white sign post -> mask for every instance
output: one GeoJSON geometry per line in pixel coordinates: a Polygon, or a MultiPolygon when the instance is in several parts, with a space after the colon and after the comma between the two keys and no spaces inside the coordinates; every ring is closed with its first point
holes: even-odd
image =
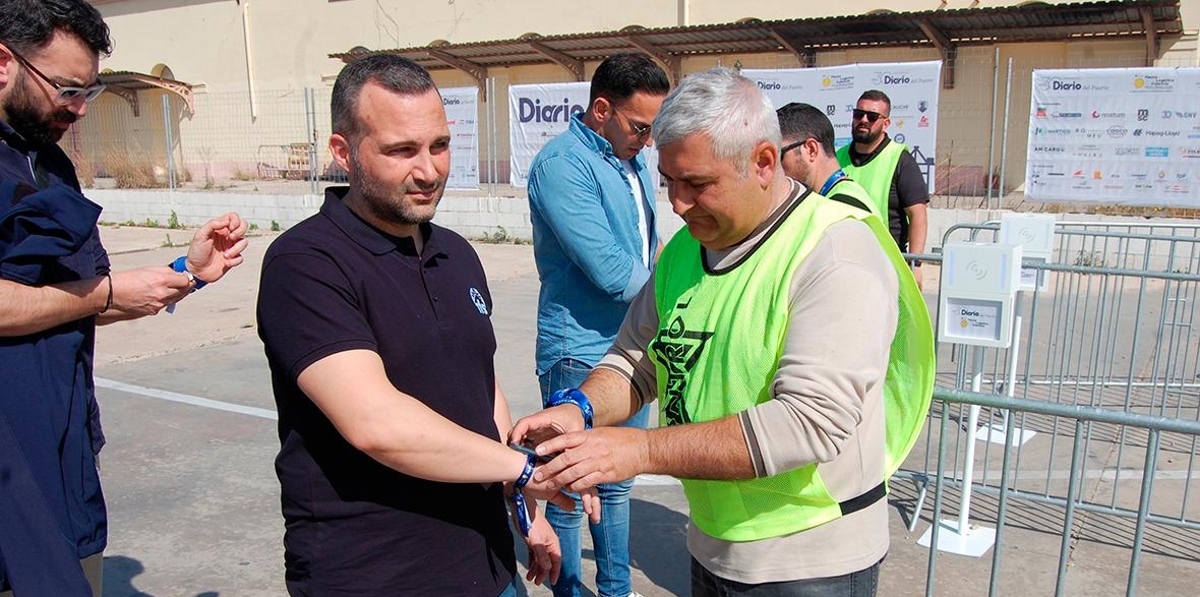
{"type": "Polygon", "coordinates": [[[1200,68],[1110,68],[1033,70],[1025,181],[1025,198],[1034,201],[1079,201],[1109,204],[1200,207],[1200,68]]]}
{"type": "MultiPolygon", "coordinates": [[[[940,291],[938,341],[974,346],[971,390],[977,393],[981,391],[985,352],[987,347],[1006,348],[1012,343],[1014,302],[1020,282],[1021,247],[1017,245],[953,243],[945,245],[940,291]]],[[[961,504],[958,519],[937,521],[939,528],[937,550],[979,558],[995,544],[995,529],[969,524],[974,465],[975,441],[969,441],[966,448],[961,504]]],[[[975,430],[978,424],[980,406],[971,405],[968,414],[968,429],[975,430]]],[[[929,547],[933,542],[933,527],[919,539],[918,544],[929,547]]]]}
{"type": "Polygon", "coordinates": [[[479,189],[479,177],[478,90],[474,87],[440,89],[451,135],[451,166],[446,185],[449,189],[479,189]]]}

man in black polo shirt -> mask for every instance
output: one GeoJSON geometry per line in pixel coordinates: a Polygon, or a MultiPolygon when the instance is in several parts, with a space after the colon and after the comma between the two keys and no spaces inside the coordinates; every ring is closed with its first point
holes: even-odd
{"type": "Polygon", "coordinates": [[[99,57],[111,50],[108,29],[97,10],[82,0],[0,0],[0,381],[0,597],[50,595],[66,597],[101,594],[102,551],[107,540],[107,519],[95,458],[104,443],[92,378],[95,325],[153,315],[207,282],[214,282],[243,260],[245,223],[234,213],[211,220],[195,234],[186,256],[167,266],[113,272],[96,227],[101,208],[83,196],[72,163],[56,144],[71,124],[86,114],[86,104],[105,89],[98,81],[99,57]]]}
{"type": "MultiPolygon", "coordinates": [[[[515,559],[505,511],[504,482],[528,480],[534,460],[500,443],[512,426],[507,403],[496,382],[493,361],[496,344],[491,323],[492,300],[478,256],[462,236],[430,223],[443,192],[449,165],[449,131],[441,97],[428,73],[414,62],[392,55],[375,55],[352,62],[341,71],[333,89],[331,152],[350,177],[349,188],[330,188],[320,212],[286,232],[271,245],[263,265],[258,308],[259,327],[268,358],[278,410],[281,447],[275,466],[281,483],[287,587],[291,595],[329,597],[415,595],[490,597],[515,594],[515,559]]],[[[557,579],[559,543],[530,500],[530,580],[557,579]]]]}

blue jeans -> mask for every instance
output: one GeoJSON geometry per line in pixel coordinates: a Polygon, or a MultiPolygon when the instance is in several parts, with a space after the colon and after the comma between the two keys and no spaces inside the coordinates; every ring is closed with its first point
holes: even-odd
{"type": "Polygon", "coordinates": [[[875,597],[878,586],[878,577],[881,561],[861,571],[841,576],[785,582],[755,584],[744,584],[724,579],[713,574],[692,558],[691,563],[691,590],[692,597],[875,597]]]}
{"type": "MultiPolygon", "coordinates": [[[[602,508],[602,518],[599,524],[588,523],[593,543],[597,571],[596,576],[597,592],[600,597],[627,597],[632,591],[629,564],[629,494],[634,482],[630,479],[621,483],[597,485],[602,508]]],[[[585,518],[580,500],[576,498],[576,510],[569,512],[548,504],[547,519],[559,537],[562,551],[562,562],[559,581],[551,587],[554,597],[576,597],[580,596],[582,550],[581,527],[585,518]]],[[[586,363],[573,359],[561,359],[539,378],[544,403],[555,390],[580,386],[592,368],[586,363]]],[[[647,426],[650,406],[646,406],[621,426],[644,428],[647,426]]]]}
{"type": "Polygon", "coordinates": [[[518,574],[513,580],[497,597],[517,597],[518,594],[517,589],[517,583],[520,582],[520,575],[518,574]]]}

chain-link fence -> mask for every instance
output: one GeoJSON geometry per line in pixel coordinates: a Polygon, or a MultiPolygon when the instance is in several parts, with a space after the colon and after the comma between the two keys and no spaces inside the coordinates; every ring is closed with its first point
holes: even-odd
{"type": "MultiPolygon", "coordinates": [[[[245,92],[195,93],[194,112],[188,111],[180,99],[159,90],[141,91],[137,114],[126,100],[108,93],[99,98],[63,142],[80,167],[85,184],[107,187],[178,187],[214,189],[316,191],[320,182],[345,179],[328,153],[330,86],[245,92]]],[[[1032,70],[1055,68],[1102,68],[1146,66],[1144,45],[1139,40],[1013,44],[959,47],[954,58],[943,63],[943,84],[939,98],[935,189],[952,207],[1011,207],[1013,198],[1004,199],[1024,181],[1032,70]]],[[[500,70],[481,94],[477,117],[480,183],[503,184],[508,183],[508,84],[551,81],[556,72],[543,66],[500,70]]],[[[815,66],[940,59],[933,49],[864,48],[817,53],[815,66]]],[[[686,74],[719,65],[750,68],[797,68],[803,65],[791,54],[685,57],[682,68],[686,74]]],[[[1156,66],[1195,66],[1195,52],[1177,52],[1159,57],[1156,66]]],[[[456,82],[462,78],[453,73],[436,72],[435,79],[456,82]]],[[[893,121],[891,134],[903,133],[904,122],[893,121]]]]}

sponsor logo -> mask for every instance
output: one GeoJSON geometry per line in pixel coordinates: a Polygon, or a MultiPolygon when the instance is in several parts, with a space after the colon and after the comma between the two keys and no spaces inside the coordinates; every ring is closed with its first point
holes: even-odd
{"type": "Polygon", "coordinates": [[[1149,92],[1154,93],[1173,92],[1176,84],[1176,79],[1172,77],[1153,75],[1138,75],[1134,77],[1133,84],[1134,90],[1138,92],[1149,92]]]}
{"type": "Polygon", "coordinates": [[[1088,158],[1101,158],[1104,152],[1101,147],[1097,145],[1081,145],[1072,150],[1071,155],[1075,157],[1088,158]]]}
{"type": "Polygon", "coordinates": [[[905,119],[896,119],[892,121],[892,125],[897,129],[902,130],[905,124],[905,119]]]}
{"type": "Polygon", "coordinates": [[[1154,189],[1154,185],[1147,183],[1134,183],[1134,190],[1150,190],[1154,189]]]}
{"type": "Polygon", "coordinates": [[[835,104],[828,104],[826,107],[825,112],[827,116],[834,116],[837,112],[835,104]]]}
{"type": "Polygon", "coordinates": [[[519,122],[524,123],[534,122],[543,123],[550,123],[567,122],[573,114],[584,112],[584,107],[578,104],[572,105],[568,98],[563,98],[562,104],[542,104],[540,99],[518,98],[518,108],[519,122]]]}
{"type": "Polygon", "coordinates": [[[1180,158],[1185,159],[1200,159],[1200,148],[1188,147],[1183,148],[1178,148],[1178,153],[1180,158]]]}
{"type": "Polygon", "coordinates": [[[1107,129],[1107,134],[1110,138],[1117,139],[1123,138],[1128,134],[1128,129],[1121,125],[1113,125],[1107,129]]]}
{"type": "Polygon", "coordinates": [[[829,90],[846,89],[852,89],[855,85],[855,77],[848,75],[827,75],[822,80],[822,87],[829,90]]]}
{"type": "Polygon", "coordinates": [[[1130,172],[1129,177],[1136,180],[1144,180],[1148,178],[1148,174],[1143,172],[1136,172],[1131,174],[1130,172]]]}
{"type": "Polygon", "coordinates": [[[1142,132],[1146,137],[1179,137],[1182,133],[1178,130],[1158,130],[1147,129],[1142,132]]]}
{"type": "Polygon", "coordinates": [[[918,128],[928,128],[930,125],[929,117],[922,115],[919,119],[918,124],[918,128]]]}
{"type": "Polygon", "coordinates": [[[1136,118],[1138,122],[1144,122],[1148,120],[1149,116],[1149,110],[1144,108],[1137,109],[1136,118]]]}
{"type": "Polygon", "coordinates": [[[1191,189],[1190,185],[1186,184],[1182,184],[1176,183],[1167,186],[1164,190],[1166,193],[1173,194],[1191,194],[1191,189]]]}
{"type": "Polygon", "coordinates": [[[1092,178],[1095,180],[1100,180],[1103,178],[1102,171],[1098,170],[1094,170],[1096,171],[1093,171],[1092,178]]]}
{"type": "Polygon", "coordinates": [[[1164,170],[1159,170],[1157,174],[1158,179],[1162,180],[1166,178],[1168,173],[1164,170]]]}
{"type": "Polygon", "coordinates": [[[906,136],[902,133],[895,135],[895,139],[898,143],[902,143],[902,144],[906,142],[906,136]]]}
{"type": "Polygon", "coordinates": [[[904,113],[908,112],[910,108],[908,104],[892,104],[891,114],[904,113]]]}
{"type": "Polygon", "coordinates": [[[885,73],[879,73],[870,80],[874,83],[885,85],[892,85],[911,84],[913,81],[911,77],[906,75],[902,75],[885,73]]]}
{"type": "Polygon", "coordinates": [[[1136,156],[1141,154],[1141,148],[1133,146],[1114,147],[1114,155],[1119,156],[1136,156]]]}
{"type": "Polygon", "coordinates": [[[1032,148],[1034,153],[1066,153],[1066,147],[1059,145],[1036,145],[1032,148]]]}
{"type": "Polygon", "coordinates": [[[1053,114],[1053,118],[1066,119],[1078,119],[1083,117],[1083,112],[1057,112],[1053,114]]]}
{"type": "Polygon", "coordinates": [[[1165,147],[1145,147],[1145,157],[1152,158],[1169,158],[1169,148],[1165,147]]]}
{"type": "Polygon", "coordinates": [[[1164,110],[1162,111],[1161,112],[1161,118],[1167,120],[1171,119],[1174,113],[1170,110],[1164,110]]]}
{"type": "Polygon", "coordinates": [[[454,97],[443,97],[443,102],[444,106],[455,105],[460,105],[462,102],[460,98],[454,97]]]}
{"type": "Polygon", "coordinates": [[[1175,118],[1186,119],[1195,119],[1200,113],[1193,111],[1174,111],[1173,113],[1175,118]]]}
{"type": "Polygon", "coordinates": [[[918,103],[918,111],[922,113],[926,112],[928,109],[928,102],[925,100],[920,100],[918,103]]]}
{"type": "Polygon", "coordinates": [[[1104,190],[1116,191],[1120,191],[1125,189],[1124,184],[1117,184],[1107,183],[1103,185],[1104,190]]]}
{"type": "Polygon", "coordinates": [[[1186,137],[1189,139],[1200,139],[1200,133],[1191,133],[1186,137]]]}
{"type": "Polygon", "coordinates": [[[1036,118],[1043,118],[1041,119],[1047,118],[1048,115],[1045,107],[1041,105],[1037,105],[1035,110],[1035,114],[1036,118]]]}
{"type": "Polygon", "coordinates": [[[1081,169],[1077,170],[1075,170],[1071,175],[1075,178],[1084,178],[1084,171],[1081,169]]]}
{"type": "Polygon", "coordinates": [[[1093,110],[1090,116],[1094,119],[1122,119],[1126,118],[1126,114],[1123,112],[1104,112],[1097,110],[1093,110]]]}
{"type": "Polygon", "coordinates": [[[782,90],[782,85],[777,82],[757,81],[757,86],[762,90],[782,90]]]}
{"type": "Polygon", "coordinates": [[[1070,136],[1075,134],[1075,130],[1068,127],[1035,127],[1035,136],[1070,136]]]}
{"type": "Polygon", "coordinates": [[[1056,91],[1083,91],[1083,85],[1077,81],[1071,81],[1051,80],[1051,90],[1056,91]]]}

